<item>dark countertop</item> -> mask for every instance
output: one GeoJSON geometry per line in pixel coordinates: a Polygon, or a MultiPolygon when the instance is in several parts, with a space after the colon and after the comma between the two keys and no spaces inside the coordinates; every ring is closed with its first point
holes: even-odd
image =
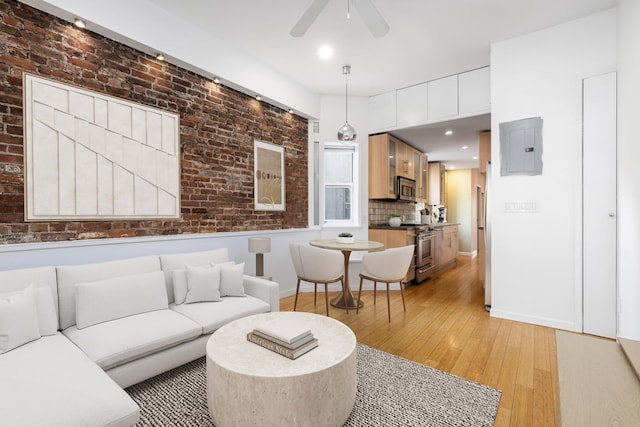
{"type": "Polygon", "coordinates": [[[457,226],[461,223],[453,223],[447,222],[445,223],[437,223],[425,224],[405,225],[401,225],[397,227],[393,227],[387,224],[370,225],[368,229],[379,229],[400,230],[405,230],[414,228],[420,226],[428,226],[435,229],[441,228],[449,226],[457,226]]]}

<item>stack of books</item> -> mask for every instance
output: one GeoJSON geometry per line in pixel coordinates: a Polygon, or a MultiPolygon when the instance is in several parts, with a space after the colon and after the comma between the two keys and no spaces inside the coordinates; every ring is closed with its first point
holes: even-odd
{"type": "Polygon", "coordinates": [[[293,360],[318,346],[318,340],[313,335],[310,330],[300,325],[293,324],[282,319],[273,319],[260,324],[247,334],[247,340],[279,354],[293,360]]]}

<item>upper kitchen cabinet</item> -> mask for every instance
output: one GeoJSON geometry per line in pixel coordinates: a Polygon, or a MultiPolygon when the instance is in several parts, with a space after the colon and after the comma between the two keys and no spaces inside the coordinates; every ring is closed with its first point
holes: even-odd
{"type": "Polygon", "coordinates": [[[430,162],[428,171],[429,175],[429,192],[428,196],[430,205],[446,205],[446,195],[445,191],[446,185],[445,181],[446,177],[444,164],[440,162],[430,162]]]}
{"type": "Polygon", "coordinates": [[[490,88],[490,67],[486,67],[459,74],[458,77],[459,103],[459,115],[463,117],[489,113],[491,109],[490,88]]]}
{"type": "Polygon", "coordinates": [[[458,76],[456,75],[428,82],[427,85],[427,114],[429,122],[435,122],[447,120],[454,118],[458,116],[458,76]]]}
{"type": "Polygon", "coordinates": [[[368,163],[368,195],[369,199],[396,199],[396,149],[402,142],[388,134],[375,135],[369,136],[368,163]]]}
{"type": "Polygon", "coordinates": [[[428,156],[425,154],[416,151],[417,159],[415,164],[417,189],[416,188],[417,202],[428,203],[428,194],[429,190],[428,185],[428,156]]]}
{"type": "Polygon", "coordinates": [[[416,126],[489,113],[491,108],[490,101],[490,67],[485,67],[478,69],[396,90],[375,96],[369,98],[369,113],[370,133],[375,133],[416,126]]]}
{"type": "Polygon", "coordinates": [[[397,90],[396,94],[397,110],[397,127],[406,127],[427,122],[428,118],[427,109],[427,83],[417,85],[397,90]]]}
{"type": "Polygon", "coordinates": [[[415,164],[414,153],[415,149],[404,143],[398,140],[398,143],[395,144],[396,156],[396,175],[399,176],[410,179],[415,179],[415,164]]]}
{"type": "Polygon", "coordinates": [[[388,128],[397,128],[396,117],[396,90],[373,96],[369,98],[369,118],[372,130],[371,133],[388,128]]]}
{"type": "Polygon", "coordinates": [[[491,131],[487,131],[479,133],[479,173],[486,173],[487,162],[491,160],[491,131]]]}

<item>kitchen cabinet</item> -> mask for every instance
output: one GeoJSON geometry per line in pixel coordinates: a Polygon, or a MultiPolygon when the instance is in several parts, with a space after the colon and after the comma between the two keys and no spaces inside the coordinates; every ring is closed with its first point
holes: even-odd
{"type": "Polygon", "coordinates": [[[429,122],[436,122],[453,118],[458,116],[458,76],[454,75],[448,77],[428,82],[427,85],[427,113],[429,122]]]}
{"type": "Polygon", "coordinates": [[[435,229],[435,271],[439,271],[452,265],[455,264],[458,251],[458,225],[447,225],[435,229]]]}
{"type": "Polygon", "coordinates": [[[479,173],[486,173],[487,162],[491,160],[491,131],[487,131],[479,133],[479,173]]]}
{"type": "Polygon", "coordinates": [[[425,123],[428,121],[427,110],[427,83],[423,83],[417,85],[397,90],[396,96],[397,108],[397,126],[401,128],[418,124],[425,123]]]}
{"type": "Polygon", "coordinates": [[[490,89],[490,67],[486,67],[459,74],[458,77],[459,115],[463,117],[476,115],[490,113],[491,108],[490,89]]]}
{"type": "MultiPolygon", "coordinates": [[[[371,241],[375,241],[383,243],[385,249],[387,249],[406,246],[410,244],[415,245],[415,228],[406,229],[369,229],[368,239],[371,241]]],[[[415,251],[414,253],[414,258],[410,266],[404,279],[404,282],[409,283],[415,279],[415,251]]]]}
{"type": "Polygon", "coordinates": [[[369,148],[368,153],[369,157],[368,178],[368,199],[394,199],[397,197],[396,192],[396,148],[402,142],[388,134],[381,134],[369,136],[369,148]]]}
{"type": "Polygon", "coordinates": [[[429,191],[428,196],[430,205],[446,205],[446,196],[445,192],[446,180],[445,167],[443,163],[439,162],[431,162],[428,169],[429,177],[429,191]]]}
{"type": "Polygon", "coordinates": [[[428,205],[428,155],[418,152],[417,153],[417,159],[415,160],[416,192],[417,198],[417,202],[422,202],[428,205]]]}
{"type": "Polygon", "coordinates": [[[370,123],[374,124],[375,130],[381,130],[396,127],[396,90],[370,97],[369,100],[369,117],[370,123]]]}
{"type": "Polygon", "coordinates": [[[404,177],[410,179],[415,179],[414,156],[415,149],[411,147],[403,142],[398,140],[395,146],[396,158],[396,175],[404,177]]]}

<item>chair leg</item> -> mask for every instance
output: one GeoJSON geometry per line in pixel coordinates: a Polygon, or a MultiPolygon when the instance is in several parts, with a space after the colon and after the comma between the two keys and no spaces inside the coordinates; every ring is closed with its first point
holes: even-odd
{"type": "MultiPolygon", "coordinates": [[[[348,307],[347,299],[347,295],[344,291],[343,294],[343,299],[346,312],[346,314],[349,314],[348,307]]],[[[344,288],[344,277],[340,278],[341,288],[344,288]]],[[[358,300],[357,305],[359,305],[359,301],[358,300]]]]}
{"type": "Polygon", "coordinates": [[[360,276],[360,280],[359,287],[358,295],[356,307],[356,314],[358,314],[361,297],[362,286],[363,282],[363,278],[364,277],[360,276]]]}
{"type": "Polygon", "coordinates": [[[406,308],[404,295],[403,288],[403,283],[404,282],[400,281],[400,288],[402,299],[403,306],[404,312],[406,312],[406,308]]]}
{"type": "Polygon", "coordinates": [[[378,282],[374,281],[374,306],[376,303],[377,283],[378,282]]]}
{"type": "Polygon", "coordinates": [[[296,311],[296,309],[298,298],[299,291],[300,285],[300,279],[298,278],[296,289],[296,293],[294,303],[293,311],[296,311]]]}
{"type": "Polygon", "coordinates": [[[329,310],[328,293],[328,283],[324,283],[325,289],[325,299],[326,311],[326,315],[329,316],[329,310]]]}
{"type": "Polygon", "coordinates": [[[388,316],[388,320],[390,323],[390,303],[389,286],[389,282],[386,283],[387,289],[386,288],[387,300],[388,316]]]}
{"type": "Polygon", "coordinates": [[[317,298],[317,283],[314,283],[314,307],[316,306],[317,298]]]}

